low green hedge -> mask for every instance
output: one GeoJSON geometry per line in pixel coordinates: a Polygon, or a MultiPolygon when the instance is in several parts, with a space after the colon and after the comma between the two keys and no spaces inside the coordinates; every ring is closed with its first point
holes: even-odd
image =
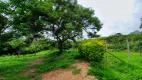
{"type": "Polygon", "coordinates": [[[103,58],[103,56],[105,52],[105,44],[104,40],[97,40],[94,39],[90,40],[85,40],[80,43],[78,49],[80,54],[82,55],[87,59],[91,61],[93,60],[93,61],[97,62],[101,62],[103,58]]]}

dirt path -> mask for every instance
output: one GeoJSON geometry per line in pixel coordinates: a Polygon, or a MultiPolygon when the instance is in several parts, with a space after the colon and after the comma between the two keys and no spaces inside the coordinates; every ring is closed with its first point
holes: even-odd
{"type": "Polygon", "coordinates": [[[0,76],[0,80],[5,80],[5,78],[0,76]]]}
{"type": "Polygon", "coordinates": [[[35,65],[38,65],[43,63],[44,61],[44,59],[42,58],[38,59],[37,59],[33,61],[28,62],[27,64],[29,67],[29,68],[21,72],[19,75],[23,77],[32,76],[34,76],[36,71],[36,68],[32,67],[35,65]]]}
{"type": "Polygon", "coordinates": [[[42,64],[44,61],[44,59],[42,58],[35,60],[27,63],[28,66],[32,66],[42,64]]]}
{"type": "Polygon", "coordinates": [[[87,74],[89,67],[89,63],[85,62],[78,62],[78,61],[74,64],[72,65],[78,69],[80,69],[80,70],[79,74],[76,74],[76,75],[72,73],[73,69],[68,69],[60,70],[56,70],[46,73],[42,74],[42,80],[98,80],[96,79],[95,78],[95,77],[87,75],[87,74]]]}

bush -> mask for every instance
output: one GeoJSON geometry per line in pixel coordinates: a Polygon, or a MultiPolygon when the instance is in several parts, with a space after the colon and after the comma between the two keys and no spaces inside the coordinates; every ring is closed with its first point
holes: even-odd
{"type": "Polygon", "coordinates": [[[46,40],[37,40],[39,41],[35,41],[29,46],[21,49],[22,54],[31,54],[39,52],[44,50],[48,50],[50,45],[48,41],[46,40]]]}
{"type": "Polygon", "coordinates": [[[91,61],[93,60],[93,61],[97,62],[101,62],[103,58],[103,56],[105,52],[105,44],[104,40],[97,40],[91,39],[93,40],[87,40],[81,41],[83,42],[79,45],[78,49],[80,54],[82,55],[87,59],[91,61]]]}
{"type": "Polygon", "coordinates": [[[66,50],[70,49],[72,46],[70,41],[65,41],[63,44],[63,49],[66,50]]]}
{"type": "Polygon", "coordinates": [[[24,40],[20,39],[16,39],[14,40],[8,41],[4,43],[0,44],[0,55],[6,55],[10,54],[11,55],[15,55],[19,54],[19,51],[22,46],[23,48],[24,42],[24,40]]]}

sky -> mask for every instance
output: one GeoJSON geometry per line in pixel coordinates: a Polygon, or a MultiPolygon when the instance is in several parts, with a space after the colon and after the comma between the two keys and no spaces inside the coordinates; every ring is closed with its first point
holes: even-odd
{"type": "Polygon", "coordinates": [[[103,24],[102,29],[97,33],[100,34],[102,36],[107,36],[117,33],[128,34],[136,30],[142,30],[139,28],[140,24],[140,18],[142,18],[142,0],[78,0],[78,3],[84,6],[85,7],[89,7],[95,10],[95,16],[96,16],[100,19],[103,24]]]}
{"type": "MultiPolygon", "coordinates": [[[[85,7],[89,7],[95,10],[95,16],[96,16],[100,19],[103,24],[102,29],[97,33],[100,34],[102,36],[107,36],[117,33],[128,34],[136,30],[141,30],[142,32],[142,29],[139,28],[141,21],[140,23],[140,18],[142,18],[142,0],[78,0],[78,3],[84,6],[85,7]]],[[[3,0],[1,1],[5,1],[7,0],[3,0]]]]}

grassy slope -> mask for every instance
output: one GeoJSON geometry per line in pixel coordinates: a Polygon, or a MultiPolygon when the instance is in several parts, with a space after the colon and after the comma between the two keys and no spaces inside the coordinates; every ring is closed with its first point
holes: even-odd
{"type": "Polygon", "coordinates": [[[76,52],[78,51],[68,50],[70,51],[65,51],[62,55],[58,55],[56,54],[56,50],[52,51],[45,51],[38,53],[37,54],[37,55],[30,54],[30,55],[23,56],[17,57],[19,56],[10,56],[0,57],[0,78],[3,77],[7,80],[28,80],[37,76],[42,73],[50,71],[54,69],[61,68],[66,68],[71,64],[72,64],[77,56],[78,56],[80,55],[76,52]],[[34,66],[37,70],[34,75],[30,75],[26,77],[23,77],[19,75],[24,70],[28,69],[30,67],[27,64],[27,63],[36,59],[38,59],[39,58],[43,58],[44,60],[45,61],[41,64],[39,65],[35,65],[31,67],[33,68],[34,66]]]}
{"type": "Polygon", "coordinates": [[[0,77],[3,77],[9,80],[25,80],[26,78],[21,77],[17,74],[21,74],[19,73],[26,69],[28,69],[28,67],[27,63],[30,61],[32,61],[36,59],[44,57],[46,53],[47,55],[48,51],[44,51],[37,54],[38,55],[31,54],[23,56],[22,55],[20,56],[6,56],[0,57],[0,77]]]}
{"type": "Polygon", "coordinates": [[[127,53],[123,52],[114,52],[112,53],[121,59],[125,61],[126,62],[123,62],[115,58],[110,55],[109,56],[109,63],[105,64],[107,63],[104,61],[100,64],[99,64],[92,62],[91,65],[92,63],[92,68],[90,69],[89,74],[91,74],[96,76],[101,80],[142,80],[142,56],[138,55],[140,54],[132,53],[131,55],[131,59],[128,63],[128,57],[127,53]]]}
{"type": "MultiPolygon", "coordinates": [[[[28,80],[37,76],[45,72],[52,71],[50,70],[61,68],[66,68],[72,64],[74,63],[75,59],[83,59],[79,54],[77,51],[72,50],[64,51],[65,52],[61,55],[57,55],[56,52],[56,50],[52,51],[45,51],[41,52],[36,55],[31,54],[29,55],[23,56],[17,57],[19,56],[10,56],[0,57],[0,77],[3,77],[7,79],[5,80],[28,80]],[[34,67],[37,69],[35,75],[30,75],[26,77],[21,77],[19,74],[24,70],[28,69],[29,67],[27,64],[27,63],[36,59],[40,58],[43,58],[44,60],[43,64],[31,66],[34,67]]],[[[122,62],[115,58],[110,55],[109,56],[109,62],[107,65],[104,58],[104,61],[100,64],[99,64],[92,62],[91,63],[92,68],[90,69],[89,74],[91,74],[97,77],[98,79],[103,80],[141,80],[142,78],[142,56],[139,56],[139,54],[132,54],[131,57],[131,62],[128,63],[127,58],[127,53],[119,52],[112,53],[126,62],[122,62]]]]}
{"type": "Polygon", "coordinates": [[[56,51],[51,52],[49,55],[44,57],[45,59],[44,63],[40,65],[35,66],[39,69],[37,71],[40,73],[42,73],[50,71],[54,69],[62,68],[66,68],[70,66],[70,65],[74,63],[75,59],[79,56],[79,53],[77,51],[71,50],[66,50],[68,51],[64,51],[62,55],[58,55],[57,56],[56,51]]]}

